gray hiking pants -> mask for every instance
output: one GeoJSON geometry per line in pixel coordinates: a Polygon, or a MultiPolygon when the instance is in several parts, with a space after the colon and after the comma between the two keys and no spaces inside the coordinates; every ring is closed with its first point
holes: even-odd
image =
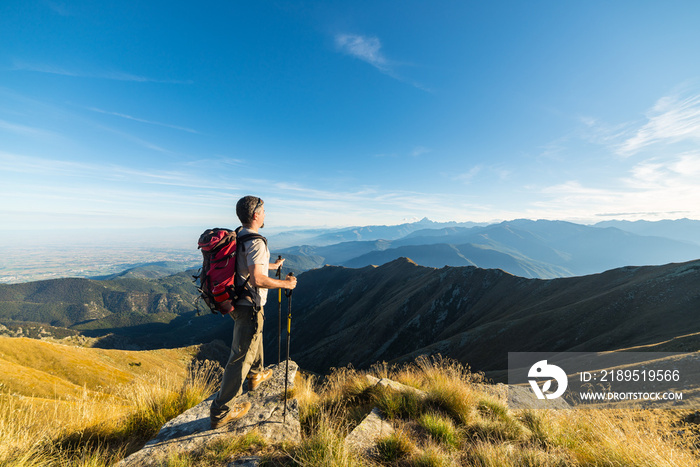
{"type": "Polygon", "coordinates": [[[241,395],[243,383],[249,372],[255,374],[262,371],[264,363],[262,330],[264,313],[262,309],[256,311],[253,306],[239,306],[230,313],[235,321],[230,356],[225,368],[220,390],[210,408],[210,416],[212,420],[219,420],[224,417],[229,410],[231,401],[241,395]]]}

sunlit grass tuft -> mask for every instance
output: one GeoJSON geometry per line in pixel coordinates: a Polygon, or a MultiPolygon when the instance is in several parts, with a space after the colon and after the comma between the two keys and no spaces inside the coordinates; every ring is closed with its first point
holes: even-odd
{"type": "Polygon", "coordinates": [[[301,443],[289,449],[286,453],[295,465],[312,467],[350,467],[366,465],[361,456],[351,450],[345,442],[347,431],[339,422],[332,419],[325,413],[315,420],[313,426],[308,429],[309,434],[302,439],[301,443]]]}
{"type": "Polygon", "coordinates": [[[376,447],[376,459],[383,464],[390,464],[400,462],[409,458],[415,454],[418,450],[410,436],[406,433],[402,431],[398,431],[387,437],[378,440],[376,447]]]}
{"type": "Polygon", "coordinates": [[[461,434],[455,425],[451,418],[437,413],[424,413],[418,420],[418,424],[425,430],[427,434],[437,442],[446,447],[452,449],[456,449],[460,446],[461,440],[461,434]]]}

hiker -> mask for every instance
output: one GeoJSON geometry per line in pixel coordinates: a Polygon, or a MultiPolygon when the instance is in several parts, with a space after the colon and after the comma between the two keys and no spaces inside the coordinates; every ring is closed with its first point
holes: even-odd
{"type": "MultiPolygon", "coordinates": [[[[295,289],[297,280],[292,274],[283,280],[273,278],[267,275],[269,270],[278,270],[285,260],[281,258],[270,264],[270,254],[265,238],[258,235],[254,239],[243,242],[237,254],[236,273],[236,287],[244,286],[247,292],[233,304],[234,308],[230,313],[235,321],[230,357],[226,365],[220,389],[211,405],[210,416],[212,429],[216,429],[244,416],[251,407],[249,402],[232,404],[231,402],[242,393],[243,382],[247,377],[249,390],[253,390],[261,383],[271,377],[272,369],[265,370],[263,359],[263,331],[264,309],[269,288],[295,289]]],[[[250,234],[257,234],[260,228],[264,227],[265,211],[263,199],[252,196],[245,196],[237,202],[236,213],[242,225],[238,238],[250,234]]]]}

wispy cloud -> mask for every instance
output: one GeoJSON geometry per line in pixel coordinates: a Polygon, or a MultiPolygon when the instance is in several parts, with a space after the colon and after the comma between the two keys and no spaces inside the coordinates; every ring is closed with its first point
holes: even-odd
{"type": "Polygon", "coordinates": [[[700,193],[700,188],[697,183],[700,178],[700,152],[689,152],[667,159],[653,158],[641,162],[633,166],[628,177],[623,179],[624,183],[631,188],[643,190],[676,190],[684,188],[689,188],[696,193],[700,193]]]}
{"type": "Polygon", "coordinates": [[[660,98],[647,115],[647,122],[631,137],[625,140],[618,149],[618,154],[624,156],[631,156],[645,148],[661,142],[672,143],[688,139],[696,141],[700,140],[700,94],[680,94],[660,98]]]}
{"type": "Polygon", "coordinates": [[[414,148],[411,154],[414,157],[419,157],[423,155],[428,154],[432,152],[432,149],[423,146],[419,146],[414,148]]]}
{"type": "Polygon", "coordinates": [[[454,198],[446,193],[430,193],[406,190],[393,190],[378,186],[362,186],[344,190],[328,190],[280,181],[265,189],[272,195],[270,206],[272,210],[276,206],[284,206],[279,214],[286,217],[285,221],[291,225],[322,225],[332,219],[337,223],[341,221],[342,225],[355,225],[388,224],[398,222],[407,217],[423,218],[427,215],[432,219],[442,220],[455,219],[456,215],[476,208],[463,200],[454,200],[450,203],[445,203],[446,199],[454,198]],[[343,213],[339,218],[338,213],[343,213]]]}
{"type": "Polygon", "coordinates": [[[323,225],[331,221],[337,225],[393,224],[405,217],[424,217],[427,213],[432,219],[442,220],[455,219],[454,210],[463,212],[473,208],[460,199],[446,205],[447,194],[387,189],[380,186],[349,186],[345,188],[327,188],[266,178],[253,179],[242,173],[236,184],[231,183],[232,168],[212,174],[208,169],[194,170],[191,166],[179,164],[157,169],[137,169],[118,164],[95,162],[81,162],[20,155],[0,152],[0,165],[8,169],[0,173],[0,195],[18,197],[22,202],[0,209],[8,223],[15,217],[33,213],[40,217],[49,212],[61,213],[85,223],[98,222],[102,225],[113,225],[109,217],[118,218],[123,225],[145,225],[149,223],[167,225],[183,225],[199,222],[222,224],[234,222],[235,216],[231,207],[240,196],[252,193],[259,194],[269,205],[270,226],[323,225]]]}
{"type": "Polygon", "coordinates": [[[463,172],[454,176],[453,175],[453,180],[461,182],[467,184],[471,182],[477,174],[478,174],[482,171],[483,167],[482,165],[478,165],[473,167],[469,170],[467,172],[463,172]]]}
{"type": "Polygon", "coordinates": [[[8,131],[17,134],[34,138],[40,137],[45,138],[54,138],[60,136],[53,132],[46,130],[38,128],[10,122],[4,120],[0,120],[0,129],[8,131]]]}
{"type": "Polygon", "coordinates": [[[67,68],[49,64],[23,62],[15,60],[12,69],[14,71],[26,71],[64,76],[80,78],[103,79],[121,81],[148,83],[179,84],[192,84],[192,80],[180,80],[160,79],[143,76],[115,70],[79,70],[67,68]]]}
{"type": "Polygon", "coordinates": [[[101,109],[95,108],[88,108],[88,110],[99,113],[109,115],[115,116],[134,121],[147,124],[160,126],[174,129],[196,134],[200,134],[198,131],[193,129],[160,122],[138,118],[133,116],[116,112],[106,111],[101,109]]]}
{"type": "Polygon", "coordinates": [[[342,52],[369,64],[388,76],[427,92],[432,92],[431,90],[419,83],[409,79],[397,72],[398,63],[387,58],[382,51],[382,44],[379,38],[372,36],[367,36],[341,33],[335,36],[335,43],[337,48],[342,52]]]}
{"type": "Polygon", "coordinates": [[[509,180],[513,172],[512,169],[506,167],[502,164],[478,164],[465,171],[460,170],[456,170],[452,172],[443,172],[442,175],[445,179],[462,183],[466,185],[472,184],[475,180],[481,183],[491,184],[504,182],[509,180]]]}
{"type": "Polygon", "coordinates": [[[422,146],[418,146],[412,149],[409,153],[402,152],[404,153],[395,152],[389,153],[379,153],[374,155],[374,157],[379,158],[392,158],[396,159],[408,157],[415,158],[419,158],[425,155],[433,152],[433,150],[429,148],[422,146]]]}
{"type": "Polygon", "coordinates": [[[50,9],[59,15],[64,17],[73,16],[72,12],[65,6],[67,5],[54,1],[49,0],[45,2],[50,9]]]}
{"type": "Polygon", "coordinates": [[[580,218],[603,217],[622,217],[632,219],[661,217],[681,214],[688,214],[694,217],[700,215],[700,189],[697,182],[700,178],[700,152],[687,152],[679,155],[646,159],[631,166],[626,172],[605,185],[578,180],[572,180],[539,189],[530,186],[529,191],[538,192],[544,196],[532,204],[550,217],[557,218],[576,217],[580,218]]]}
{"type": "Polygon", "coordinates": [[[369,37],[351,34],[338,34],[335,38],[336,44],[341,51],[368,63],[381,71],[386,73],[390,71],[387,61],[381,51],[381,41],[376,37],[369,37]]]}

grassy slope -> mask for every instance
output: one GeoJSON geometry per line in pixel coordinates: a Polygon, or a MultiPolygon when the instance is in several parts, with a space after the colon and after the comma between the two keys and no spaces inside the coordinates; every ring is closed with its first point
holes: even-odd
{"type": "Polygon", "coordinates": [[[194,353],[194,349],[167,349],[148,351],[129,351],[76,347],[28,338],[13,338],[0,336],[0,382],[4,392],[45,398],[64,399],[81,395],[85,389],[94,393],[112,394],[122,385],[132,383],[138,378],[153,378],[160,374],[165,374],[184,379],[187,367],[194,353]]]}
{"type": "Polygon", "coordinates": [[[0,440],[0,465],[17,466],[82,465],[98,466],[108,465],[143,445],[168,420],[200,402],[214,391],[220,367],[212,362],[197,363],[192,358],[202,350],[198,347],[144,351],[127,351],[80,347],[26,338],[0,337],[0,440]]]}

